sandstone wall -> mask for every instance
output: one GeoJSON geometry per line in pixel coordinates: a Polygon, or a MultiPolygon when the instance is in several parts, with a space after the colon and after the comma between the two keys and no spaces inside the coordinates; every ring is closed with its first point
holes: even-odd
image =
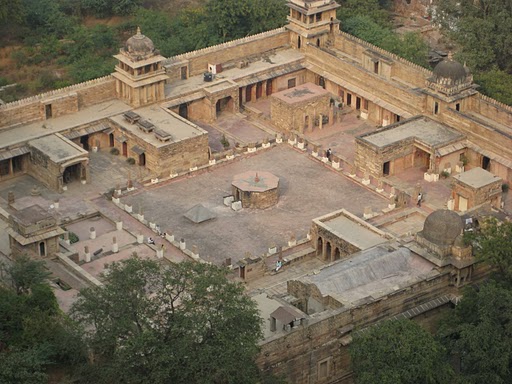
{"type": "Polygon", "coordinates": [[[115,97],[115,85],[114,80],[111,76],[107,76],[86,82],[74,85],[10,103],[0,106],[0,129],[14,125],[40,120],[46,119],[45,105],[51,104],[52,116],[55,117],[75,112],[88,106],[103,102],[111,99],[115,97]]]}

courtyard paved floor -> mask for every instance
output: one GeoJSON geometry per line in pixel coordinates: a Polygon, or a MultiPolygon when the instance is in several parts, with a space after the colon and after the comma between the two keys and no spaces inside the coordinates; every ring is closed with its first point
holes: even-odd
{"type": "Polygon", "coordinates": [[[159,224],[163,231],[173,232],[177,239],[184,238],[188,246],[197,245],[201,257],[219,264],[229,257],[235,262],[244,257],[246,252],[256,255],[262,255],[272,244],[285,245],[292,234],[299,239],[305,237],[311,226],[311,219],[341,208],[346,208],[360,217],[366,206],[370,206],[375,210],[380,210],[388,205],[386,200],[303,154],[284,145],[259,153],[254,156],[240,158],[236,161],[216,167],[210,171],[191,177],[172,181],[164,185],[155,186],[126,197],[122,201],[133,205],[134,209],[142,208],[146,218],[159,224]],[[279,192],[280,196],[277,206],[264,210],[244,209],[237,212],[223,205],[223,197],[231,194],[231,183],[233,176],[249,170],[271,172],[280,178],[279,192]],[[194,223],[182,216],[191,208],[200,203],[217,215],[216,219],[198,224],[194,223]]]}

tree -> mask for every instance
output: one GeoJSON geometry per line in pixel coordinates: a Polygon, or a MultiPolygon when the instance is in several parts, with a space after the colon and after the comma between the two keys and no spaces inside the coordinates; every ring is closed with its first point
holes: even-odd
{"type": "Polygon", "coordinates": [[[489,71],[475,74],[475,81],[480,87],[481,92],[505,104],[512,105],[512,74],[509,74],[496,68],[494,68],[489,71]]]}
{"type": "Polygon", "coordinates": [[[50,274],[44,267],[44,262],[31,259],[29,256],[25,255],[17,258],[7,271],[11,279],[12,285],[17,294],[24,294],[29,293],[30,290],[35,287],[45,283],[50,274]]]}
{"type": "Polygon", "coordinates": [[[349,350],[356,384],[396,384],[445,383],[452,382],[454,374],[451,368],[445,361],[445,348],[416,323],[409,319],[386,321],[357,334],[354,338],[349,350]]]}
{"type": "Polygon", "coordinates": [[[139,258],[135,256],[127,260],[111,264],[105,276],[104,286],[82,290],[72,310],[73,316],[91,331],[88,335],[89,345],[94,354],[96,364],[88,369],[83,379],[87,382],[109,383],[113,380],[120,383],[254,383],[259,372],[253,360],[258,350],[257,343],[261,337],[261,323],[255,303],[245,295],[242,285],[229,282],[226,277],[226,271],[211,265],[185,262],[165,268],[154,261],[139,258]]]}
{"type": "Polygon", "coordinates": [[[438,333],[460,368],[460,373],[465,383],[482,383],[499,384],[512,382],[512,328],[512,291],[494,281],[490,281],[478,289],[474,287],[468,288],[463,297],[455,309],[443,322],[438,333]]]}
{"type": "Polygon", "coordinates": [[[463,61],[467,61],[470,67],[477,70],[489,70],[496,64],[500,69],[510,73],[512,69],[512,3],[508,0],[446,0],[438,2],[433,19],[440,24],[449,36],[461,45],[462,50],[460,54],[463,61]]]}
{"type": "Polygon", "coordinates": [[[482,223],[480,230],[474,234],[466,235],[473,244],[477,258],[487,263],[496,268],[500,276],[510,283],[512,283],[512,223],[508,222],[498,222],[495,218],[490,218],[482,223]]]}
{"type": "Polygon", "coordinates": [[[70,368],[83,362],[85,358],[85,351],[77,328],[59,309],[56,298],[51,288],[46,281],[47,274],[42,267],[42,263],[25,257],[21,257],[15,260],[13,265],[8,269],[14,290],[7,289],[0,286],[0,382],[8,384],[29,383],[48,383],[47,367],[58,365],[62,368],[70,368]]]}
{"type": "Polygon", "coordinates": [[[344,23],[353,17],[362,16],[367,17],[375,23],[384,28],[389,29],[391,25],[390,20],[390,12],[384,8],[388,6],[388,1],[370,0],[343,0],[340,7],[337,12],[337,16],[341,21],[342,28],[344,29],[344,23]]]}

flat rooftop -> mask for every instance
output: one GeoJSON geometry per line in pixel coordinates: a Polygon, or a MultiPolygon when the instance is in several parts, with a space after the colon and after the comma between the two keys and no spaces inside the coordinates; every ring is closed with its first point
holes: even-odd
{"type": "Polygon", "coordinates": [[[469,186],[473,188],[480,188],[497,182],[502,180],[501,178],[479,167],[477,167],[464,172],[453,176],[453,178],[464,184],[469,186]]]}
{"type": "Polygon", "coordinates": [[[382,129],[373,133],[369,133],[361,136],[360,139],[370,143],[377,147],[381,148],[412,138],[430,147],[438,148],[452,143],[455,141],[464,139],[464,135],[444,125],[427,118],[415,118],[401,123],[395,124],[387,128],[382,129]]]}
{"type": "Polygon", "coordinates": [[[112,100],[94,105],[83,109],[77,112],[45,120],[41,120],[31,123],[20,125],[10,129],[0,130],[0,148],[16,145],[44,135],[61,132],[97,121],[132,109],[130,106],[119,100],[113,99],[112,100]]]}
{"type": "Polygon", "coordinates": [[[155,131],[146,133],[140,129],[137,123],[132,124],[124,118],[122,113],[109,119],[139,138],[156,147],[160,147],[168,145],[171,143],[206,134],[207,132],[193,123],[168,110],[157,105],[153,105],[136,109],[132,111],[139,115],[141,119],[153,124],[155,131]],[[170,140],[165,142],[158,140],[155,135],[156,130],[164,131],[163,132],[170,135],[170,140]]]}
{"type": "MultiPolygon", "coordinates": [[[[215,89],[217,83],[225,83],[221,86],[228,86],[225,84],[226,78],[235,81],[241,86],[251,83],[272,78],[279,74],[284,74],[293,72],[303,68],[302,62],[305,57],[301,52],[290,48],[261,54],[259,58],[250,61],[248,66],[244,68],[230,67],[215,75],[213,82],[204,82],[204,78],[203,74],[192,76],[184,80],[178,80],[166,85],[165,90],[166,99],[171,100],[182,95],[202,90],[206,87],[211,89],[215,89]]],[[[164,65],[173,65],[172,58],[163,63],[164,65]]]]}
{"type": "Polygon", "coordinates": [[[435,265],[406,248],[400,247],[391,247],[391,245],[381,245],[355,254],[349,258],[324,268],[317,274],[312,274],[299,279],[302,282],[315,284],[324,296],[329,295],[346,306],[356,305],[358,301],[369,298],[377,298],[422,280],[435,271],[435,265]]]}
{"type": "Polygon", "coordinates": [[[271,95],[276,98],[286,103],[291,105],[301,103],[305,101],[312,100],[322,96],[330,94],[328,91],[321,87],[312,83],[306,83],[271,95]]]}
{"type": "Polygon", "coordinates": [[[51,161],[57,164],[82,156],[88,156],[88,152],[72,142],[58,134],[51,135],[47,135],[31,141],[28,144],[32,147],[37,149],[49,157],[51,161]]]}
{"type": "Polygon", "coordinates": [[[370,248],[388,241],[384,236],[357,222],[342,214],[330,219],[319,221],[321,220],[316,220],[317,223],[321,224],[332,233],[357,247],[362,250],[370,248]]]}

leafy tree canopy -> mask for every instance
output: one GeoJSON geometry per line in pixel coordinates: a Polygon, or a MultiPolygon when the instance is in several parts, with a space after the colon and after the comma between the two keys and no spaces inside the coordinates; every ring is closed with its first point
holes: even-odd
{"type": "Polygon", "coordinates": [[[452,370],[445,360],[445,348],[416,323],[405,319],[386,321],[357,334],[354,338],[349,350],[356,384],[396,384],[447,383],[452,381],[454,375],[452,370]]]}
{"type": "Polygon", "coordinates": [[[74,318],[90,328],[89,343],[94,353],[97,364],[86,371],[84,378],[86,382],[108,383],[113,381],[125,383],[255,383],[259,374],[253,359],[258,350],[257,343],[261,336],[261,323],[255,303],[245,295],[242,285],[228,282],[225,271],[210,265],[194,263],[182,263],[166,268],[153,261],[134,257],[128,260],[111,264],[105,277],[105,287],[90,288],[81,291],[78,299],[72,310],[74,318]]]}
{"type": "Polygon", "coordinates": [[[494,282],[488,282],[480,288],[468,288],[460,302],[452,313],[443,321],[439,331],[439,335],[460,366],[460,373],[465,382],[473,384],[482,383],[490,383],[495,384],[508,383],[512,381],[512,331],[512,290],[494,282]]]}

